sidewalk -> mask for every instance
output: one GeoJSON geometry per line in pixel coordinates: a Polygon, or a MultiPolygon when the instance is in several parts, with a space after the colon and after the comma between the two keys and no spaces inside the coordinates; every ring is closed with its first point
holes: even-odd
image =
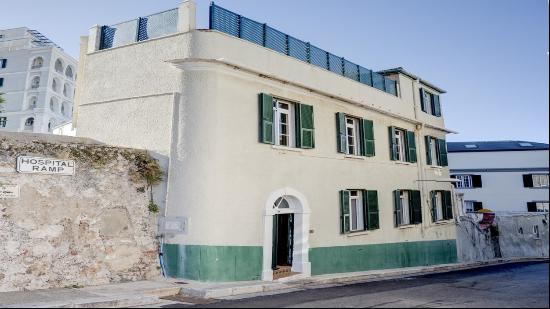
{"type": "Polygon", "coordinates": [[[214,283],[205,283],[186,280],[184,283],[174,280],[147,281],[115,284],[77,289],[56,289],[33,291],[0,293],[0,308],[26,307],[31,308],[48,308],[108,307],[112,308],[150,306],[175,303],[162,299],[167,298],[182,301],[186,299],[234,299],[282,293],[372,281],[377,281],[476,268],[501,264],[540,261],[549,261],[546,259],[502,259],[480,262],[384,270],[316,276],[308,278],[286,278],[287,280],[272,282],[253,281],[249,282],[214,283]]]}

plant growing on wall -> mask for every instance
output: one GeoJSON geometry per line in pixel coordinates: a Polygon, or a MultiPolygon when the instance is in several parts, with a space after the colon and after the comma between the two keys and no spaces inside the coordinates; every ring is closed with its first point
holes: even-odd
{"type": "Polygon", "coordinates": [[[159,206],[154,202],[153,193],[153,187],[161,182],[163,178],[163,173],[157,161],[148,155],[144,153],[140,153],[135,156],[134,162],[136,167],[136,172],[141,178],[145,180],[150,196],[150,201],[148,207],[149,211],[153,213],[159,213],[159,206]]]}
{"type": "Polygon", "coordinates": [[[3,97],[3,93],[0,93],[0,113],[4,112],[3,111],[3,103],[5,103],[5,99],[3,97]]]}

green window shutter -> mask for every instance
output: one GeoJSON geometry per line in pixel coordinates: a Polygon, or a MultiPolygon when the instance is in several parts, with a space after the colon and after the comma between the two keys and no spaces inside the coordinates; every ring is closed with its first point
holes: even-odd
{"type": "Polygon", "coordinates": [[[336,115],[337,129],[337,144],[338,152],[341,153],[347,153],[347,146],[346,131],[345,114],[343,113],[337,113],[336,115]]]}
{"type": "Polygon", "coordinates": [[[259,103],[260,113],[259,135],[261,143],[270,144],[274,144],[273,127],[274,116],[273,107],[273,99],[271,95],[262,93],[259,97],[260,97],[259,103]]]}
{"type": "Polygon", "coordinates": [[[349,191],[343,190],[344,191],[340,191],[340,211],[341,215],[340,218],[340,222],[341,234],[349,233],[350,229],[350,221],[349,200],[350,195],[349,191]]]}
{"type": "Polygon", "coordinates": [[[436,197],[437,191],[431,191],[430,194],[431,208],[431,212],[432,222],[436,222],[436,214],[437,208],[436,210],[437,205],[436,201],[437,201],[436,197]]]}
{"type": "Polygon", "coordinates": [[[395,127],[389,127],[389,134],[390,158],[392,161],[396,161],[397,159],[397,146],[395,142],[395,127]]]}
{"type": "Polygon", "coordinates": [[[432,156],[431,141],[432,137],[430,136],[425,136],[425,145],[426,151],[427,165],[432,165],[432,160],[433,160],[432,156]]]}
{"type": "Polygon", "coordinates": [[[445,220],[449,220],[453,219],[453,206],[452,195],[451,191],[444,191],[442,192],[443,196],[443,216],[445,220]]]}
{"type": "Polygon", "coordinates": [[[439,161],[439,165],[444,167],[448,166],[448,157],[447,152],[446,141],[444,140],[438,140],[438,145],[439,161]]]}
{"type": "Polygon", "coordinates": [[[380,228],[379,217],[379,213],[378,196],[377,191],[365,191],[367,198],[366,197],[367,205],[367,230],[375,230],[380,228]]]}
{"type": "Polygon", "coordinates": [[[314,117],[313,106],[308,105],[304,104],[296,104],[296,142],[297,148],[307,149],[311,149],[315,148],[315,140],[314,117]]]}
{"type": "Polygon", "coordinates": [[[375,156],[375,143],[374,134],[373,121],[368,120],[366,119],[362,119],[361,122],[362,148],[361,146],[362,155],[369,157],[375,156]]]}
{"type": "Polygon", "coordinates": [[[400,197],[400,190],[396,190],[393,192],[394,208],[394,217],[395,227],[397,227],[401,226],[402,222],[402,207],[400,197]]]}
{"type": "Polygon", "coordinates": [[[421,200],[421,196],[420,191],[414,190],[410,190],[409,193],[410,206],[411,224],[418,224],[422,223],[422,213],[421,200]]]}
{"type": "Polygon", "coordinates": [[[438,95],[433,95],[433,104],[432,102],[433,110],[433,115],[437,117],[441,117],[441,109],[440,96],[438,95]]]}
{"type": "Polygon", "coordinates": [[[425,99],[425,92],[424,88],[420,88],[420,101],[421,109],[422,111],[427,113],[427,111],[425,99]]]}
{"type": "Polygon", "coordinates": [[[407,161],[411,163],[416,163],[417,161],[416,143],[415,136],[415,132],[409,131],[407,131],[407,161]]]}

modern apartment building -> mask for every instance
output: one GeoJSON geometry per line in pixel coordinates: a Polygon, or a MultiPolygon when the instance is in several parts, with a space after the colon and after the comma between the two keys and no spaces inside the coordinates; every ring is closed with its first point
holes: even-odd
{"type": "Polygon", "coordinates": [[[37,31],[24,28],[19,28],[0,30],[0,91],[6,101],[0,109],[0,131],[51,133],[54,127],[71,121],[77,68],[77,61],[67,54],[50,40],[37,31]]]}
{"type": "Polygon", "coordinates": [[[521,141],[487,141],[485,142],[460,142],[448,143],[449,160],[452,176],[458,180],[456,184],[457,191],[464,194],[463,212],[467,213],[487,209],[494,211],[519,212],[548,212],[549,206],[549,144],[521,141]]]}
{"type": "Polygon", "coordinates": [[[303,276],[448,263],[456,262],[455,201],[447,161],[445,137],[450,131],[445,128],[440,97],[445,91],[401,68],[374,72],[274,29],[214,5],[210,7],[210,29],[195,29],[195,4],[188,0],[177,9],[110,26],[95,26],[81,42],[80,70],[75,111],[77,134],[111,144],[149,149],[167,166],[167,189],[162,195],[161,221],[180,220],[180,232],[165,234],[164,258],[169,276],[205,281],[272,280],[291,274],[303,276]]]}

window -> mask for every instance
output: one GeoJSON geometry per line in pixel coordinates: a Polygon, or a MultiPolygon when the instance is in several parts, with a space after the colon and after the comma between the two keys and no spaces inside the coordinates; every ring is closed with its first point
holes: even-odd
{"type": "Polygon", "coordinates": [[[32,131],[34,126],[34,118],[30,117],[32,118],[28,118],[25,122],[25,126],[24,130],[27,131],[32,131]]]}
{"type": "Polygon", "coordinates": [[[362,156],[370,157],[375,156],[375,149],[374,126],[372,120],[362,119],[358,117],[349,116],[343,113],[336,113],[337,125],[337,138],[338,136],[337,144],[338,152],[349,155],[362,156]]]}
{"type": "Polygon", "coordinates": [[[474,201],[465,201],[464,204],[464,209],[465,213],[473,213],[475,211],[474,208],[474,201]]]}
{"type": "Polygon", "coordinates": [[[42,57],[38,57],[34,59],[32,63],[31,69],[37,69],[42,67],[43,65],[43,59],[42,57]]]}
{"type": "Polygon", "coordinates": [[[31,85],[31,89],[36,89],[40,87],[40,78],[39,76],[35,76],[32,80],[31,85]]]}
{"type": "Polygon", "coordinates": [[[441,117],[441,111],[440,96],[427,91],[423,88],[420,88],[420,102],[422,111],[437,117],[441,117]]]}
{"type": "Polygon", "coordinates": [[[537,202],[531,202],[527,203],[528,212],[549,212],[549,202],[545,201],[539,201],[537,202]]]}
{"type": "Polygon", "coordinates": [[[0,117],[0,128],[5,128],[7,124],[7,117],[0,117]]]}
{"type": "Polygon", "coordinates": [[[453,175],[450,177],[457,179],[458,181],[454,183],[455,187],[459,189],[465,189],[482,188],[483,186],[482,179],[481,175],[453,175]]]}
{"type": "Polygon", "coordinates": [[[365,230],[363,209],[361,192],[354,190],[348,192],[350,192],[349,206],[350,208],[351,231],[365,230]]]}
{"type": "Polygon", "coordinates": [[[358,144],[359,130],[359,120],[354,118],[348,117],[345,118],[346,126],[347,154],[352,155],[360,155],[358,144]]]}
{"type": "Polygon", "coordinates": [[[430,138],[429,144],[431,157],[431,165],[438,166],[439,166],[439,160],[437,159],[438,157],[437,139],[433,138],[430,138]]]}
{"type": "Polygon", "coordinates": [[[532,175],[533,179],[533,187],[538,188],[545,188],[549,187],[549,175],[547,174],[534,174],[536,175],[532,175]]]}
{"type": "Polygon", "coordinates": [[[405,131],[396,129],[395,132],[394,138],[394,142],[396,146],[396,160],[399,161],[406,161],[405,148],[406,143],[405,142],[405,131]]]}
{"type": "Polygon", "coordinates": [[[0,78],[0,87],[3,87],[4,82],[4,78],[0,78]]]}
{"type": "Polygon", "coordinates": [[[434,209],[434,222],[440,221],[443,220],[443,202],[442,193],[440,192],[433,192],[432,200],[432,204],[434,209]]]}
{"type": "Polygon", "coordinates": [[[268,94],[262,93],[260,96],[260,120],[259,135],[261,143],[306,149],[310,149],[314,148],[315,143],[314,132],[314,122],[313,107],[309,105],[298,103],[292,103],[277,99],[268,94]]]}
{"type": "Polygon", "coordinates": [[[294,104],[276,100],[274,101],[275,121],[275,144],[281,146],[294,147],[295,136],[294,135],[294,104]]]}
{"type": "Polygon", "coordinates": [[[61,74],[63,74],[64,69],[63,68],[63,64],[61,60],[59,59],[57,59],[55,63],[55,71],[61,74]]]}
{"type": "Polygon", "coordinates": [[[341,213],[340,218],[341,222],[341,232],[342,234],[359,231],[379,229],[379,221],[378,198],[377,191],[361,190],[345,190],[340,192],[340,204],[341,213]]]}
{"type": "Polygon", "coordinates": [[[29,110],[35,109],[37,106],[37,97],[32,97],[29,101],[29,110]]]}
{"type": "Polygon", "coordinates": [[[60,91],[59,90],[59,85],[57,79],[54,78],[52,82],[52,90],[56,92],[60,91]]]}
{"type": "Polygon", "coordinates": [[[410,223],[410,212],[409,197],[409,193],[406,191],[401,191],[399,196],[402,209],[401,210],[401,224],[404,225],[409,225],[410,223]]]}
{"type": "Polygon", "coordinates": [[[431,209],[432,221],[436,222],[453,219],[453,208],[452,191],[431,191],[431,205],[432,205],[431,209]]]}
{"type": "Polygon", "coordinates": [[[456,183],[456,187],[459,188],[472,188],[472,176],[470,175],[459,175],[455,178],[460,181],[456,183]]]}
{"type": "Polygon", "coordinates": [[[0,59],[0,68],[6,68],[7,64],[7,59],[0,59]]]}
{"type": "Polygon", "coordinates": [[[422,217],[421,196],[420,191],[414,190],[397,190],[393,192],[394,196],[394,210],[395,226],[397,227],[422,223],[422,217]]]}
{"type": "Polygon", "coordinates": [[[71,66],[67,66],[65,73],[65,76],[70,79],[73,79],[73,70],[71,66]]]}

